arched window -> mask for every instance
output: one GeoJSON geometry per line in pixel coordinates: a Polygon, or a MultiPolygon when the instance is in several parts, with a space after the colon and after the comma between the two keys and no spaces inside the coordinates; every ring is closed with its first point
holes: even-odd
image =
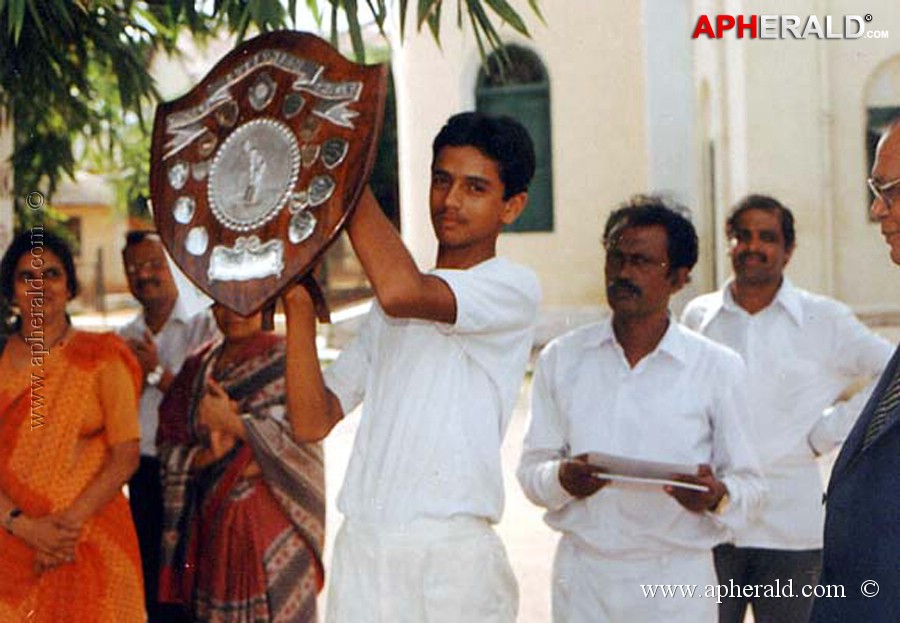
{"type": "Polygon", "coordinates": [[[529,187],[529,203],[522,214],[507,230],[519,232],[547,232],[553,230],[552,148],[550,114],[550,92],[547,72],[539,57],[532,50],[516,45],[508,45],[492,54],[479,71],[476,88],[476,109],[487,114],[508,115],[518,120],[529,130],[535,146],[536,156],[536,170],[534,178],[529,187]],[[499,55],[504,55],[505,60],[501,60],[499,55]]]}

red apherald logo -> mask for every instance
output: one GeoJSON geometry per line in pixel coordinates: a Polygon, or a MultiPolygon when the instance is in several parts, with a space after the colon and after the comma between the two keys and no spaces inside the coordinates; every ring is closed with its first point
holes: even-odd
{"type": "Polygon", "coordinates": [[[845,15],[842,20],[827,16],[821,19],[813,14],[804,18],[796,15],[737,15],[721,14],[711,17],[705,14],[699,16],[691,38],[697,39],[702,36],[713,39],[721,39],[728,31],[734,31],[736,38],[783,39],[789,35],[796,39],[814,38],[827,39],[854,39],[863,38],[865,31],[865,22],[872,21],[872,16],[845,15]],[[844,30],[835,30],[835,25],[842,22],[844,30]]]}

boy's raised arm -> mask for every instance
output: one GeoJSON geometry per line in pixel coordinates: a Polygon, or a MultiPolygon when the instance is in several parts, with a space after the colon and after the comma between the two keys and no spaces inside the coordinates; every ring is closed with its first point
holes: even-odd
{"type": "Polygon", "coordinates": [[[448,323],[455,322],[457,309],[455,297],[449,286],[440,278],[420,272],[393,225],[382,211],[375,197],[367,185],[348,226],[348,233],[355,252],[359,258],[375,292],[380,305],[389,316],[404,318],[418,318],[448,323]]]}

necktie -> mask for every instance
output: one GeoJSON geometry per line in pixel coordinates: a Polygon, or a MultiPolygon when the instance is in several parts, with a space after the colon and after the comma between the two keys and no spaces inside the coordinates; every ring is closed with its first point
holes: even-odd
{"type": "Polygon", "coordinates": [[[888,416],[900,402],[900,367],[898,367],[891,382],[886,389],[880,400],[872,417],[866,429],[861,449],[865,450],[885,426],[888,416]]]}

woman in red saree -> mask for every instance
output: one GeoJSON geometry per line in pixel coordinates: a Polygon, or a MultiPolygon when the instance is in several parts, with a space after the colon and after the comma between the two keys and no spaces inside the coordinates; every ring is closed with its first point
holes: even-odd
{"type": "Polygon", "coordinates": [[[0,621],[43,623],[70,621],[81,623],[140,622],[145,620],[139,553],[128,504],[121,491],[138,462],[138,434],[137,404],[140,387],[140,369],[126,345],[115,335],[85,333],[72,329],[66,315],[66,302],[75,296],[77,285],[71,253],[63,241],[44,231],[37,237],[28,231],[16,237],[0,263],[0,291],[20,311],[14,333],[3,340],[3,353],[0,359],[0,518],[0,621]]]}
{"type": "Polygon", "coordinates": [[[316,620],[316,597],[323,583],[322,552],[324,537],[324,476],[321,445],[295,442],[286,412],[284,383],[285,349],[283,338],[261,330],[261,313],[244,318],[217,304],[212,309],[224,338],[205,347],[186,361],[161,405],[157,444],[163,468],[164,515],[160,602],[181,604],[191,620],[230,623],[277,621],[304,623],[316,620]]]}

